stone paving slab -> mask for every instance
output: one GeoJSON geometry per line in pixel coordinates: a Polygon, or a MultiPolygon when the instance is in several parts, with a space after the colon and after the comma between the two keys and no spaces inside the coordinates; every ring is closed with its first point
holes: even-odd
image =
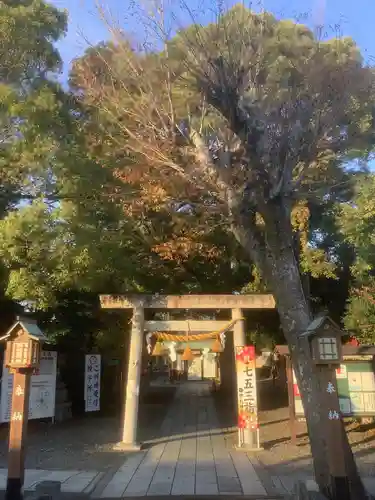
{"type": "Polygon", "coordinates": [[[176,496],[189,495],[209,497],[218,495],[222,498],[229,496],[247,495],[265,497],[267,493],[260,480],[248,456],[229,448],[218,419],[214,402],[211,395],[209,382],[194,382],[190,381],[181,385],[161,427],[163,437],[146,451],[137,453],[127,458],[124,464],[114,475],[102,492],[101,498],[114,498],[148,496],[176,496]]]}
{"type": "Polygon", "coordinates": [[[106,486],[103,491],[101,495],[102,498],[121,498],[136,471],[137,470],[145,455],[145,452],[139,452],[131,455],[126,459],[124,464],[120,467],[113,477],[106,486]]]}
{"type": "MultiPolygon", "coordinates": [[[[55,471],[57,470],[52,471],[37,469],[29,469],[25,471],[24,491],[35,491],[37,484],[43,481],[59,481],[62,483],[61,490],[64,493],[90,494],[102,477],[103,473],[95,471],[81,471],[77,470],[55,471]]],[[[0,469],[0,490],[6,490],[7,475],[8,473],[7,469],[0,469]]]]}
{"type": "MultiPolygon", "coordinates": [[[[297,475],[275,476],[271,477],[273,485],[274,485],[277,493],[281,495],[289,494],[292,492],[295,482],[299,480],[303,480],[306,486],[309,491],[319,491],[318,486],[315,480],[312,478],[305,479],[300,477],[296,474],[297,475]]],[[[371,495],[375,495],[375,477],[366,477],[362,478],[364,485],[366,489],[371,495]]]]}
{"type": "MultiPolygon", "coordinates": [[[[232,496],[239,497],[240,500],[286,500],[284,496],[276,495],[271,495],[266,497],[262,496],[263,497],[255,496],[257,497],[251,496],[247,496],[229,493],[226,494],[204,495],[183,495],[179,496],[179,500],[196,500],[200,499],[205,500],[232,500],[232,496]]],[[[165,500],[165,496],[161,495],[157,496],[151,496],[151,500],[165,500]]],[[[135,496],[133,497],[128,497],[127,500],[131,498],[140,498],[135,496]]],[[[106,499],[109,500],[115,500],[113,499],[106,499]]]]}

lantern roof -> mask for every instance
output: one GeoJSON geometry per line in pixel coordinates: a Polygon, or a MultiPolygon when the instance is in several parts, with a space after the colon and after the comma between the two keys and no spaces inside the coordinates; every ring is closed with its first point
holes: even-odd
{"type": "Polygon", "coordinates": [[[337,331],[341,336],[345,336],[346,334],[329,316],[327,313],[321,313],[313,319],[306,329],[301,335],[301,337],[310,337],[315,335],[318,333],[319,329],[323,327],[325,323],[329,323],[333,330],[337,331]]]}
{"type": "Polygon", "coordinates": [[[16,321],[8,331],[6,334],[0,337],[0,341],[7,340],[12,337],[13,334],[20,328],[27,332],[27,333],[31,339],[42,342],[46,341],[47,339],[34,320],[30,318],[18,316],[16,321]]]}

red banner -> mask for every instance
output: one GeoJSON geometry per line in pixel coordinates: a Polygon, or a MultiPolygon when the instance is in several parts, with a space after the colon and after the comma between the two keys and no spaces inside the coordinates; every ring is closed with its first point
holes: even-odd
{"type": "Polygon", "coordinates": [[[241,429],[247,429],[256,430],[258,427],[257,402],[256,375],[255,346],[241,346],[236,348],[236,368],[237,376],[238,406],[238,427],[241,429]]]}

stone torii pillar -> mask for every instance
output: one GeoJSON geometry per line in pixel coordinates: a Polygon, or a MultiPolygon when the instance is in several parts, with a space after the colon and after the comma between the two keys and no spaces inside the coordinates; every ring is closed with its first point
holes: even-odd
{"type": "Polygon", "coordinates": [[[116,448],[140,450],[141,446],[137,441],[138,415],[142,358],[142,354],[144,337],[144,311],[143,304],[139,303],[134,306],[133,311],[132,323],[130,339],[128,367],[126,384],[122,385],[125,393],[123,400],[125,401],[123,410],[124,414],[122,420],[121,441],[116,448]]]}
{"type": "MultiPolygon", "coordinates": [[[[236,363],[235,359],[236,353],[236,347],[241,346],[246,346],[246,338],[244,321],[236,321],[233,327],[233,345],[234,369],[236,369],[236,363]]],[[[236,411],[236,415],[238,416],[238,404],[237,387],[237,383],[236,372],[234,375],[234,382],[233,401],[234,407],[236,411]]],[[[243,317],[243,313],[242,309],[236,308],[232,310],[232,319],[237,320],[243,317]]]]}

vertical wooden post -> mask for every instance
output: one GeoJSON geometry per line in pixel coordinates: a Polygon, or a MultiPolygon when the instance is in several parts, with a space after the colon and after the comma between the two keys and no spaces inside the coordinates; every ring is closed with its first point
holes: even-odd
{"type": "Polygon", "coordinates": [[[13,383],[12,402],[10,420],[9,449],[8,462],[8,475],[5,496],[6,500],[21,500],[23,496],[24,470],[24,452],[28,418],[29,406],[30,383],[31,373],[29,369],[17,369],[14,375],[13,383]]]}
{"type": "Polygon", "coordinates": [[[323,407],[327,412],[323,424],[326,431],[327,447],[328,458],[330,470],[331,486],[331,498],[334,500],[351,500],[350,487],[346,471],[343,440],[342,417],[340,409],[336,378],[335,367],[330,365],[322,365],[319,370],[319,374],[322,390],[324,391],[323,398],[324,403],[323,407]]]}
{"type": "Polygon", "coordinates": [[[142,355],[144,332],[144,312],[143,305],[139,304],[134,307],[133,312],[128,364],[128,372],[126,386],[126,393],[124,414],[123,423],[121,448],[140,449],[140,445],[137,442],[137,434],[138,414],[142,355]]]}
{"type": "Polygon", "coordinates": [[[293,372],[292,363],[290,355],[285,355],[286,367],[287,384],[288,392],[288,401],[289,411],[290,425],[291,441],[294,446],[297,438],[296,425],[295,404],[295,400],[293,382],[293,372]]]}

